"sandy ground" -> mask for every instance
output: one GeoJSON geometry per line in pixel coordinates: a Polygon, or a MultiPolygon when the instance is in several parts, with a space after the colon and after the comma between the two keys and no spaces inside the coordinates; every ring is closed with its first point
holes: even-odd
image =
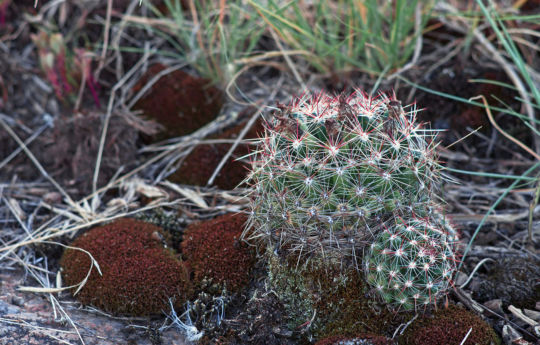
{"type": "MultiPolygon", "coordinates": [[[[5,271],[0,271],[0,345],[18,345],[25,344],[36,345],[77,344],[98,345],[124,345],[150,345],[161,344],[182,345],[186,344],[180,331],[170,328],[161,333],[149,331],[147,326],[152,323],[148,320],[131,320],[115,319],[78,308],[78,304],[74,302],[69,302],[62,303],[80,332],[84,342],[82,342],[73,327],[66,320],[59,317],[55,318],[54,310],[46,295],[18,291],[17,288],[23,284],[25,277],[22,271],[5,271]],[[146,325],[142,327],[135,327],[138,325],[146,325]]],[[[153,324],[156,328],[162,325],[162,320],[153,324]]]]}

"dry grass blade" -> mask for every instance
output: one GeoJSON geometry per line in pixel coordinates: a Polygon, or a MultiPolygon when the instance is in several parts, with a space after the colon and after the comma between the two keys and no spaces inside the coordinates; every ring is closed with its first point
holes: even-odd
{"type": "Polygon", "coordinates": [[[44,177],[65,197],[67,202],[76,209],[80,210],[80,207],[72,199],[69,195],[46,171],[29,149],[28,149],[24,143],[11,128],[6,124],[4,120],[0,116],[0,124],[18,144],[21,149],[25,152],[32,162],[44,177]]]}
{"type": "Polygon", "coordinates": [[[133,66],[129,72],[124,75],[122,79],[117,82],[113,87],[110,94],[105,121],[104,122],[99,144],[98,153],[96,159],[96,163],[92,182],[92,186],[93,194],[96,194],[97,188],[97,184],[105,143],[109,122],[113,112],[113,108],[117,90],[119,90],[124,84],[137,70],[142,64],[147,59],[150,52],[146,52],[139,62],[133,66]]]}
{"type": "Polygon", "coordinates": [[[520,147],[531,155],[537,160],[540,161],[540,155],[539,155],[524,144],[509,134],[505,131],[498,125],[494,119],[492,114],[488,103],[486,99],[483,95],[473,97],[469,100],[481,99],[485,106],[486,113],[491,123],[500,133],[520,147]]]}
{"type": "Polygon", "coordinates": [[[473,131],[470,132],[466,135],[456,141],[445,147],[445,149],[447,149],[464,140],[475,133],[479,131],[482,127],[478,127],[473,131]]]}
{"type": "Polygon", "coordinates": [[[23,147],[27,147],[37,138],[43,133],[45,129],[49,128],[53,125],[49,122],[41,127],[37,130],[29,137],[24,141],[24,146],[20,146],[13,152],[0,162],[0,169],[1,169],[5,166],[15,157],[22,151],[23,151],[23,147]]]}
{"type": "Polygon", "coordinates": [[[473,329],[472,327],[471,327],[461,342],[460,345],[464,345],[467,340],[473,329]]]}
{"type": "Polygon", "coordinates": [[[273,27],[270,27],[270,32],[280,51],[287,64],[291,70],[295,78],[300,85],[302,90],[306,90],[308,89],[303,79],[299,73],[298,70],[291,59],[290,60],[289,54],[285,54],[285,50],[276,33],[273,27]]]}
{"type": "Polygon", "coordinates": [[[252,116],[248,122],[241,131],[231,147],[221,160],[211,176],[207,183],[207,187],[213,184],[214,180],[228,160],[231,155],[240,143],[249,130],[258,119],[264,106],[260,106],[257,110],[252,116]]]}
{"type": "Polygon", "coordinates": [[[530,247],[533,247],[533,216],[536,208],[540,199],[540,180],[539,180],[535,191],[533,199],[530,205],[528,216],[528,242],[530,247]]]}
{"type": "Polygon", "coordinates": [[[99,75],[101,71],[105,65],[106,55],[109,44],[110,29],[113,0],[107,0],[106,17],[105,24],[103,32],[104,34],[103,41],[103,45],[100,58],[99,63],[94,75],[94,80],[99,80],[99,75]]]}
{"type": "Polygon", "coordinates": [[[162,184],[179,193],[194,203],[194,204],[203,209],[207,209],[209,207],[208,205],[202,197],[196,192],[190,189],[185,188],[181,188],[181,187],[175,184],[171,183],[167,181],[163,181],[162,184]]]}
{"type": "Polygon", "coordinates": [[[512,314],[526,323],[532,326],[536,326],[539,325],[538,322],[530,318],[524,314],[522,310],[519,309],[512,305],[511,304],[508,308],[508,309],[512,314]]]}
{"type": "MultiPolygon", "coordinates": [[[[0,317],[0,322],[2,323],[15,325],[19,325],[33,329],[42,331],[48,337],[57,341],[62,344],[74,345],[74,343],[64,340],[50,333],[58,333],[73,334],[74,332],[60,330],[58,329],[48,328],[34,325],[24,320],[18,319],[12,319],[8,318],[0,317]]],[[[85,342],[81,339],[82,344],[85,344],[85,342]]]]}

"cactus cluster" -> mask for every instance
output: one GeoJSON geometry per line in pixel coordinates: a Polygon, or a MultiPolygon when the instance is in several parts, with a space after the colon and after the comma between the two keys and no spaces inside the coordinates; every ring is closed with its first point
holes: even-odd
{"type": "Polygon", "coordinates": [[[248,238],[262,240],[273,252],[297,256],[299,260],[317,257],[352,258],[357,267],[364,267],[368,282],[380,292],[384,300],[403,309],[410,309],[417,305],[413,301],[430,302],[445,290],[455,269],[455,232],[438,210],[437,189],[441,179],[440,169],[435,152],[435,132],[416,123],[417,108],[413,105],[403,108],[395,97],[381,94],[374,98],[358,90],[350,95],[333,96],[325,93],[304,96],[296,99],[288,106],[279,104],[271,119],[267,121],[265,132],[252,159],[252,169],[248,178],[254,188],[249,226],[245,233],[248,238]],[[407,269],[409,260],[417,263],[418,267],[407,269]],[[358,259],[364,251],[363,265],[358,265],[358,259]]]}

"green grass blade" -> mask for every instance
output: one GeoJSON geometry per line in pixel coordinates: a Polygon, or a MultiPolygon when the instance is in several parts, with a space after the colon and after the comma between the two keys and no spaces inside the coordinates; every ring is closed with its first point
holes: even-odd
{"type": "MultiPolygon", "coordinates": [[[[499,197],[493,204],[484,216],[475,230],[466,248],[465,249],[461,258],[461,261],[457,269],[460,270],[465,259],[477,235],[490,214],[493,212],[498,205],[508,194],[512,190],[524,179],[516,179],[499,197]]],[[[522,177],[524,178],[539,167],[540,167],[540,161],[533,165],[533,166],[523,173],[522,177]]],[[[531,183],[538,181],[538,177],[535,177],[531,183]]]]}

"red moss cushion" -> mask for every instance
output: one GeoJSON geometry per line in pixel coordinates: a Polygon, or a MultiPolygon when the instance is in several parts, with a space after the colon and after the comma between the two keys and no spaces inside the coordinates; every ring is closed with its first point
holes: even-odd
{"type": "MultiPolygon", "coordinates": [[[[221,108],[224,100],[223,93],[217,88],[210,86],[210,80],[193,76],[179,69],[161,77],[134,106],[134,110],[142,110],[145,117],[153,119],[164,127],[163,132],[154,139],[159,140],[189,134],[215,119],[221,108]]],[[[134,88],[133,92],[138,92],[155,76],[168,67],[161,64],[152,65],[134,88]]]]}
{"type": "Polygon", "coordinates": [[[192,224],[185,230],[181,247],[182,253],[192,269],[194,284],[201,282],[204,278],[211,279],[212,283],[225,284],[228,291],[235,292],[245,286],[249,280],[249,274],[255,262],[254,252],[244,243],[240,239],[247,217],[243,214],[227,214],[211,220],[192,224]]]}
{"type": "MultiPolygon", "coordinates": [[[[200,145],[194,148],[190,154],[182,164],[181,167],[168,177],[170,181],[181,184],[205,186],[212,175],[215,169],[229,150],[231,145],[227,144],[214,144],[212,145],[200,145]]],[[[238,186],[243,181],[247,175],[248,169],[247,165],[235,160],[237,155],[233,155],[224,165],[214,180],[214,185],[221,189],[231,190],[238,186]]]]}
{"type": "Polygon", "coordinates": [[[426,317],[411,324],[407,329],[400,344],[411,345],[441,345],[442,343],[450,345],[460,345],[471,328],[473,328],[464,345],[481,345],[500,344],[500,341],[493,329],[484,321],[476,315],[460,307],[455,306],[451,306],[446,309],[441,309],[434,313],[433,317],[426,317]]]}
{"type": "MultiPolygon", "coordinates": [[[[224,156],[225,156],[233,144],[220,143],[222,144],[204,144],[196,146],[186,159],[182,163],[178,170],[177,170],[167,178],[174,183],[205,186],[224,156]]],[[[250,152],[249,146],[245,144],[239,144],[215,178],[213,185],[225,190],[231,190],[237,187],[246,178],[250,168],[245,162],[238,160],[241,157],[248,155],[250,152]]],[[[235,139],[247,123],[244,122],[236,126],[227,130],[214,138],[221,139],[235,139]]],[[[252,140],[259,137],[259,133],[265,132],[261,121],[257,121],[247,133],[243,140],[252,140]]]]}
{"type": "MultiPolygon", "coordinates": [[[[145,222],[126,218],[117,220],[109,224],[94,228],[77,238],[70,246],[88,250],[97,261],[103,274],[102,277],[94,266],[87,282],[75,297],[82,303],[92,305],[111,313],[141,316],[169,312],[169,298],[174,299],[174,306],[182,306],[191,289],[188,271],[184,263],[175,258],[174,254],[165,248],[160,240],[161,228],[145,222]]],[[[91,262],[87,254],[79,250],[68,249],[64,252],[61,263],[65,285],[76,285],[85,278],[90,268],[91,262]]]]}

